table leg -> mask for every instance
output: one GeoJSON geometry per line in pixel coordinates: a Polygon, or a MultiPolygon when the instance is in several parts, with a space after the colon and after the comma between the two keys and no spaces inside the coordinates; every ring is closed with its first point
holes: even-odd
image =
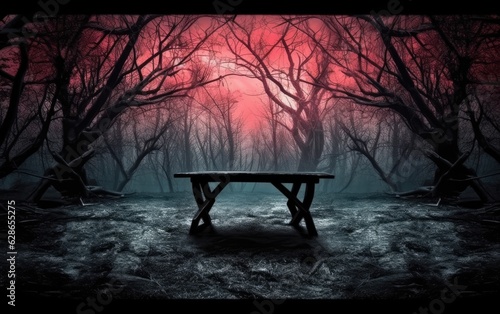
{"type": "Polygon", "coordinates": [[[315,187],[315,183],[307,183],[305,191],[304,199],[302,203],[303,205],[303,209],[298,211],[292,219],[290,223],[293,225],[298,225],[303,218],[305,222],[310,234],[311,230],[317,235],[316,229],[309,209],[310,209],[314,195],[315,187]]]}
{"type": "Polygon", "coordinates": [[[192,183],[192,188],[195,199],[198,206],[198,211],[193,217],[190,230],[190,234],[194,234],[198,229],[199,223],[202,218],[204,225],[211,225],[211,220],[209,212],[214,204],[216,196],[219,194],[228,183],[229,182],[221,182],[212,192],[208,182],[195,180],[192,183]]]}
{"type": "Polygon", "coordinates": [[[290,223],[297,227],[303,217],[309,234],[309,235],[313,236],[317,236],[317,231],[314,224],[311,214],[309,210],[312,203],[313,198],[315,189],[315,184],[310,182],[306,183],[306,188],[304,197],[304,201],[300,201],[295,194],[290,191],[284,186],[279,182],[272,182],[273,185],[288,198],[289,202],[292,202],[297,211],[294,215],[290,223]]]}
{"type": "MultiPolygon", "coordinates": [[[[289,200],[287,202],[287,206],[293,218],[297,212],[297,208],[294,202],[295,201],[289,200]]],[[[292,190],[291,188],[291,192],[296,198],[299,192],[301,185],[300,181],[299,183],[293,183],[292,190]]]]}

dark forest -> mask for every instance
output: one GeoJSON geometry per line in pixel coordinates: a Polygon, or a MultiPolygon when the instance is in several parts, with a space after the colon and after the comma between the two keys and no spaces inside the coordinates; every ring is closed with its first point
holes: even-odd
{"type": "MultiPolygon", "coordinates": [[[[102,312],[82,301],[88,295],[125,300],[202,299],[247,299],[248,311],[260,313],[285,311],[295,299],[346,300],[419,300],[407,312],[417,312],[420,305],[440,314],[455,304],[438,298],[450,282],[465,291],[454,295],[458,298],[491,297],[499,294],[500,124],[500,18],[497,14],[473,13],[425,14],[405,11],[406,2],[393,1],[357,15],[348,10],[329,14],[307,13],[236,14],[242,1],[215,1],[207,12],[185,13],[63,11],[67,1],[52,0],[36,5],[34,13],[0,15],[0,186],[3,229],[15,216],[19,304],[29,302],[21,296],[65,299],[77,313],[102,312]],[[319,233],[319,239],[304,238],[286,226],[286,203],[264,185],[253,182],[233,182],[214,203],[214,230],[194,236],[187,235],[195,204],[189,181],[173,177],[177,172],[234,171],[277,173],[329,173],[336,179],[319,181],[311,208],[319,233]],[[87,254],[94,257],[85,263],[79,260],[87,254]],[[199,285],[182,284],[192,277],[199,285]],[[44,251],[55,258],[43,261],[44,251]],[[351,265],[343,274],[334,270],[351,265]],[[306,285],[303,292],[295,290],[296,285],[306,285]],[[227,269],[227,278],[216,269],[227,269]],[[9,214],[15,203],[15,215],[9,214]]],[[[9,286],[8,266],[1,278],[9,286]]]]}

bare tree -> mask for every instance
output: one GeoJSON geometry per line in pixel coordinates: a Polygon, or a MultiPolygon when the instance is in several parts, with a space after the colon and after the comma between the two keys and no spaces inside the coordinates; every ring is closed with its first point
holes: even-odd
{"type": "MultiPolygon", "coordinates": [[[[102,16],[84,17],[82,21],[73,22],[74,17],[62,17],[56,20],[53,31],[54,37],[54,48],[48,51],[54,55],[54,67],[62,69],[66,81],[56,85],[63,90],[57,99],[62,109],[63,119],[62,145],[59,155],[65,162],[56,164],[46,175],[53,176],[57,179],[70,179],[63,176],[69,172],[73,176],[80,176],[81,182],[85,183],[84,163],[92,158],[92,144],[104,134],[121,114],[133,108],[160,104],[175,97],[187,97],[188,91],[220,79],[211,77],[211,72],[197,62],[197,54],[213,33],[222,25],[217,18],[204,20],[199,16],[172,16],[121,16],[107,19],[102,16]],[[69,32],[73,39],[64,41],[64,31],[69,32]],[[69,19],[75,29],[61,25],[69,19]],[[69,169],[68,164],[76,160],[76,165],[69,169]]],[[[43,181],[33,195],[32,200],[36,200],[41,197],[51,181],[43,181]]],[[[84,185],[75,194],[86,194],[84,185]]]]}
{"type": "Polygon", "coordinates": [[[470,123],[475,139],[484,152],[500,163],[500,147],[499,138],[500,130],[498,122],[499,115],[498,106],[498,86],[500,82],[498,74],[500,67],[499,53],[500,49],[500,41],[497,36],[500,29],[500,19],[496,16],[460,16],[443,18],[439,16],[431,16],[430,19],[442,41],[449,51],[447,57],[452,59],[450,72],[457,78],[453,79],[454,84],[461,86],[464,101],[462,106],[470,123]]]}
{"type": "Polygon", "coordinates": [[[176,166],[174,156],[176,151],[179,152],[177,143],[176,138],[179,137],[179,132],[174,128],[170,128],[163,134],[163,143],[164,143],[161,147],[161,154],[155,154],[156,158],[155,163],[159,164],[162,171],[167,181],[169,192],[174,192],[173,176],[174,170],[176,166]]]}
{"type": "MultiPolygon", "coordinates": [[[[335,121],[341,119],[338,112],[340,110],[336,108],[326,116],[326,131],[325,152],[318,170],[336,174],[336,180],[328,180],[324,182],[323,188],[325,193],[334,187],[338,187],[335,191],[336,193],[340,193],[346,190],[354,180],[358,172],[358,168],[360,161],[360,155],[353,153],[348,148],[350,139],[342,129],[342,124],[335,121]]],[[[335,106],[341,108],[338,103],[335,106]]]]}
{"type": "Polygon", "coordinates": [[[178,123],[180,132],[179,131],[180,136],[179,138],[182,155],[180,159],[180,169],[183,171],[194,171],[194,160],[193,151],[194,147],[192,139],[192,133],[195,122],[195,113],[194,102],[193,98],[186,98],[183,102],[179,103],[178,108],[179,112],[181,116],[178,123]]]}
{"type": "Polygon", "coordinates": [[[392,192],[401,191],[401,183],[410,176],[409,164],[406,165],[406,170],[403,174],[403,166],[408,160],[415,147],[414,142],[416,136],[410,132],[406,131],[401,127],[399,118],[389,112],[381,112],[378,110],[369,110],[366,112],[351,109],[346,111],[348,117],[336,117],[336,122],[350,139],[349,150],[360,154],[368,161],[379,177],[390,187],[392,192]]]}
{"type": "Polygon", "coordinates": [[[21,16],[9,16],[0,28],[0,54],[2,62],[0,66],[0,104],[0,178],[4,178],[18,169],[24,162],[41,148],[50,129],[51,123],[56,112],[56,106],[58,95],[61,90],[52,82],[59,82],[64,74],[57,70],[49,75],[45,65],[33,65],[38,58],[32,43],[21,36],[24,25],[21,16]]]}
{"type": "Polygon", "coordinates": [[[125,119],[129,125],[129,129],[130,135],[126,133],[124,135],[128,138],[132,138],[133,144],[126,154],[121,155],[114,150],[124,151],[122,146],[117,147],[111,143],[110,139],[104,137],[106,145],[113,159],[118,166],[122,179],[117,186],[117,191],[122,191],[129,182],[143,161],[151,154],[160,150],[161,147],[167,144],[163,141],[164,135],[172,125],[172,117],[167,108],[158,108],[154,110],[146,110],[141,113],[134,111],[133,116],[123,115],[119,118],[125,119]]]}
{"type": "Polygon", "coordinates": [[[466,108],[466,115],[467,119],[470,123],[474,137],[480,147],[499,164],[500,162],[500,112],[498,104],[499,100],[499,94],[496,86],[476,86],[476,92],[465,100],[466,108]]]}
{"type": "Polygon", "coordinates": [[[200,93],[200,98],[199,105],[206,119],[205,126],[208,126],[207,132],[210,155],[212,162],[216,169],[235,170],[235,166],[238,158],[238,154],[242,141],[242,119],[234,114],[238,101],[235,95],[228,90],[217,88],[211,89],[204,89],[203,93],[200,93]]]}
{"type": "Polygon", "coordinates": [[[330,62],[317,45],[291,26],[284,18],[276,17],[264,17],[258,21],[253,17],[237,17],[230,24],[228,35],[224,34],[227,46],[233,56],[228,65],[234,64],[239,75],[245,76],[256,79],[260,82],[266,94],[280,109],[289,119],[286,127],[294,139],[295,143],[300,150],[301,156],[298,167],[298,171],[308,171],[315,170],[318,164],[324,148],[324,134],[323,117],[329,109],[325,89],[303,82],[323,82],[331,73],[330,62]]]}
{"type": "Polygon", "coordinates": [[[483,31],[460,17],[447,17],[405,16],[399,17],[359,16],[355,17],[333,16],[322,18],[322,23],[337,41],[336,46],[324,44],[326,40],[310,29],[305,30],[316,42],[324,47],[324,51],[335,65],[341,68],[348,80],[341,82],[331,80],[327,85],[322,82],[315,82],[315,86],[323,86],[339,97],[346,98],[359,105],[387,109],[396,112],[412,132],[416,134],[429,145],[427,156],[435,162],[437,169],[435,176],[435,187],[432,192],[436,195],[457,196],[469,183],[484,201],[492,200],[478,181],[468,182],[456,181],[475,175],[474,170],[466,166],[465,162],[470,151],[463,152],[460,146],[459,130],[461,126],[459,116],[467,98],[472,74],[478,54],[485,52],[475,37],[483,31]]]}
{"type": "Polygon", "coordinates": [[[289,148],[294,145],[293,140],[286,128],[286,116],[277,104],[272,101],[271,99],[267,98],[267,101],[263,101],[264,106],[260,115],[262,119],[258,124],[258,128],[255,137],[258,137],[259,141],[259,145],[254,146],[259,150],[260,160],[263,162],[258,169],[270,171],[281,171],[293,169],[293,164],[289,148]]]}

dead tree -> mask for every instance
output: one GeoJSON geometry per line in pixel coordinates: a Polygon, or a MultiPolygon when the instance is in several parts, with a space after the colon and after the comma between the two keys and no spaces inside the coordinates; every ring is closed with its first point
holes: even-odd
{"type": "MultiPolygon", "coordinates": [[[[62,114],[62,130],[60,134],[59,153],[67,163],[77,159],[91,149],[112,126],[115,120],[124,113],[135,108],[158,105],[176,97],[186,97],[189,91],[209,83],[219,81],[220,77],[212,77],[210,72],[200,69],[194,61],[208,39],[223,23],[219,23],[221,19],[215,18],[202,26],[198,25],[199,16],[149,16],[114,16],[107,20],[101,16],[82,17],[68,16],[56,17],[52,24],[48,25],[46,32],[54,37],[46,44],[55,49],[48,49],[48,59],[61,74],[61,80],[55,85],[59,90],[56,99],[62,114]]],[[[75,169],[85,183],[85,167],[75,169]]]]}
{"type": "MultiPolygon", "coordinates": [[[[486,47],[481,48],[480,37],[476,38],[481,27],[462,17],[444,17],[440,18],[420,16],[388,18],[377,16],[340,17],[322,17],[322,22],[329,35],[322,32],[315,32],[310,28],[305,31],[321,46],[332,62],[343,70],[348,83],[330,80],[328,84],[321,82],[315,82],[315,86],[323,86],[339,97],[348,99],[360,106],[366,106],[390,110],[398,114],[409,129],[428,145],[431,150],[448,163],[436,162],[435,184],[449,169],[448,164],[455,164],[462,154],[459,132],[461,125],[459,117],[469,93],[469,88],[476,66],[477,56],[486,51],[486,47]],[[337,41],[337,45],[324,45],[325,40],[318,33],[328,36],[333,36],[337,41]]],[[[444,195],[454,195],[464,188],[452,180],[461,178],[475,172],[464,163],[460,163],[439,190],[444,195]]],[[[484,202],[492,200],[479,184],[472,183],[472,187],[484,202]]]]}
{"type": "Polygon", "coordinates": [[[210,122],[209,125],[214,128],[209,131],[209,135],[214,134],[216,139],[215,143],[210,142],[211,147],[218,146],[217,158],[212,154],[212,158],[219,159],[219,165],[220,169],[235,170],[235,166],[238,159],[238,153],[241,143],[241,133],[242,123],[241,119],[235,115],[235,110],[238,102],[237,98],[232,95],[230,91],[218,89],[204,89],[204,93],[201,94],[201,99],[199,105],[203,113],[210,122]]]}
{"type": "Polygon", "coordinates": [[[301,153],[298,170],[303,171],[315,170],[323,153],[324,143],[324,135],[323,117],[329,109],[326,94],[324,89],[303,82],[311,82],[322,81],[331,74],[330,61],[323,54],[320,48],[290,26],[285,20],[278,17],[264,18],[260,20],[250,17],[238,17],[230,23],[229,32],[225,35],[226,45],[234,57],[227,62],[236,66],[235,73],[258,80],[269,99],[279,107],[289,120],[286,126],[301,153]]]}
{"type": "Polygon", "coordinates": [[[25,24],[22,20],[22,16],[14,16],[0,28],[0,54],[6,63],[0,65],[0,99],[9,106],[0,108],[0,178],[4,178],[21,167],[25,161],[38,151],[43,145],[51,126],[56,109],[57,100],[61,90],[57,85],[63,75],[59,70],[47,75],[47,69],[42,66],[34,66],[37,57],[33,47],[37,45],[32,38],[25,38],[22,31],[25,24]]]}
{"type": "MultiPolygon", "coordinates": [[[[129,160],[127,165],[123,155],[118,154],[115,150],[116,148],[112,145],[110,140],[105,138],[106,145],[111,156],[118,166],[122,178],[116,189],[118,191],[123,191],[124,187],[131,181],[135,173],[141,165],[144,160],[151,154],[160,150],[165,144],[162,140],[164,139],[164,135],[171,126],[172,122],[171,116],[166,108],[147,111],[142,114],[135,113],[133,117],[129,116],[122,116],[123,119],[126,119],[130,126],[128,131],[131,133],[123,135],[132,138],[133,143],[132,147],[126,155],[129,160]],[[147,120],[153,120],[152,123],[147,120]]],[[[122,147],[116,147],[122,151],[128,151],[122,149],[122,147]]]]}

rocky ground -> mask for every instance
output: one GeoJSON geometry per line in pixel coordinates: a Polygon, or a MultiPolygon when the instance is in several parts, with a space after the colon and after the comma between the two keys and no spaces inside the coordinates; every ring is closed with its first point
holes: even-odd
{"type": "MultiPolygon", "coordinates": [[[[321,306],[322,302],[334,312],[335,306],[379,305],[385,307],[406,304],[401,313],[411,313],[426,309],[433,313],[448,313],[464,308],[463,302],[475,310],[500,296],[500,219],[498,206],[469,209],[447,205],[433,206],[429,200],[397,198],[383,195],[317,195],[311,209],[319,236],[313,239],[288,225],[289,213],[283,196],[270,193],[232,193],[224,191],[219,197],[211,212],[213,227],[191,237],[188,232],[195,205],[191,193],[161,194],[138,194],[116,199],[85,200],[86,206],[73,205],[41,209],[18,201],[16,207],[16,285],[17,301],[20,306],[35,302],[45,305],[54,310],[60,308],[78,313],[108,313],[120,306],[127,308],[130,301],[141,308],[160,302],[181,302],[181,306],[214,307],[219,310],[244,303],[246,313],[287,313],[299,307],[321,306]]],[[[1,276],[2,283],[7,284],[7,276],[1,276]]]]}

